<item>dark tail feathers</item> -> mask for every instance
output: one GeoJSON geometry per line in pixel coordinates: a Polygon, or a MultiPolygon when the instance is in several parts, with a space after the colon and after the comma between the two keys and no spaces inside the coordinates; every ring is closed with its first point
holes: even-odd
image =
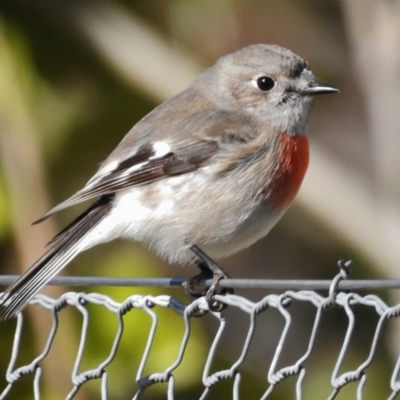
{"type": "Polygon", "coordinates": [[[113,196],[103,196],[94,204],[63,230],[49,243],[48,251],[38,260],[1,295],[0,300],[0,320],[4,320],[15,316],[36,293],[55,275],[79,253],[79,245],[85,236],[108,212],[111,206],[111,201],[113,196]]]}

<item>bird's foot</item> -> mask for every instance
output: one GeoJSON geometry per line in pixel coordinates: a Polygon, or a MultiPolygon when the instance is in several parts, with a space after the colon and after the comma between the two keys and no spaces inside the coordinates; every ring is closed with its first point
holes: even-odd
{"type": "Polygon", "coordinates": [[[189,279],[183,284],[187,293],[196,298],[205,296],[207,302],[211,311],[220,312],[226,309],[227,305],[215,300],[215,295],[227,295],[235,293],[232,288],[220,288],[219,283],[221,279],[229,279],[230,277],[219,265],[200,249],[194,245],[190,248],[198,258],[197,264],[201,271],[201,273],[189,279]],[[211,286],[207,289],[201,284],[203,280],[213,279],[212,280],[211,286]]]}

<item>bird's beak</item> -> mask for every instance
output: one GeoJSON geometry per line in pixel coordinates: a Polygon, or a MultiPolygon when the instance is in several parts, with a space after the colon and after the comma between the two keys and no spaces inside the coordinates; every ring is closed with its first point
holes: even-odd
{"type": "Polygon", "coordinates": [[[336,88],[332,86],[320,84],[313,83],[308,87],[300,90],[299,93],[302,95],[306,96],[310,96],[326,94],[335,93],[339,92],[340,91],[336,88]]]}

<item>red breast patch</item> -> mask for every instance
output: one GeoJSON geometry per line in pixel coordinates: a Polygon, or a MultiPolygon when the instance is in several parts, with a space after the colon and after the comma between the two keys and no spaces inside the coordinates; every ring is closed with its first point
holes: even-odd
{"type": "Polygon", "coordinates": [[[278,161],[278,167],[270,185],[269,196],[270,200],[278,207],[286,207],[292,202],[300,187],[309,163],[309,151],[308,138],[304,135],[290,136],[281,132],[279,138],[281,151],[278,161]]]}

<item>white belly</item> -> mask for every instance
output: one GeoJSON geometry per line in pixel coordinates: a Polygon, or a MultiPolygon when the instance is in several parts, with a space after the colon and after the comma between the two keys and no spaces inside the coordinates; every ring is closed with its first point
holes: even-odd
{"type": "Polygon", "coordinates": [[[86,249],[100,243],[120,237],[140,242],[171,262],[185,263],[192,262],[194,258],[193,254],[189,249],[190,245],[196,244],[211,257],[217,259],[228,256],[247,247],[266,235],[279,219],[283,212],[277,213],[270,209],[266,201],[262,202],[244,194],[242,186],[229,184],[229,190],[225,190],[223,184],[205,194],[205,180],[208,176],[206,171],[173,177],[147,185],[138,187],[117,194],[111,212],[88,234],[83,246],[86,249]],[[239,202],[237,198],[246,199],[239,202]]]}

